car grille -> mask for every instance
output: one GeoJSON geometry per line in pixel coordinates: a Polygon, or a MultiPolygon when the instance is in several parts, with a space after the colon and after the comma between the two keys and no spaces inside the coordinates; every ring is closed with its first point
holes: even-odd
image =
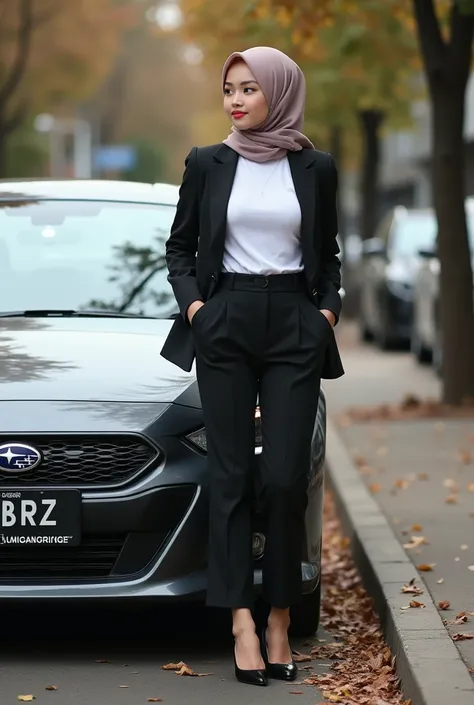
{"type": "MultiPolygon", "coordinates": [[[[134,477],[160,455],[146,440],[135,436],[101,437],[70,436],[30,437],[22,434],[20,442],[31,444],[43,454],[43,463],[29,471],[16,474],[3,472],[0,477],[1,486],[42,485],[65,485],[77,487],[104,486],[114,486],[123,484],[134,477]]],[[[1,442],[14,441],[10,438],[4,438],[1,442]]]]}
{"type": "Polygon", "coordinates": [[[83,538],[81,545],[76,547],[50,546],[44,546],[32,548],[22,547],[5,547],[0,549],[0,582],[4,579],[37,579],[100,578],[109,576],[126,539],[126,535],[111,537],[95,537],[83,538]]]}

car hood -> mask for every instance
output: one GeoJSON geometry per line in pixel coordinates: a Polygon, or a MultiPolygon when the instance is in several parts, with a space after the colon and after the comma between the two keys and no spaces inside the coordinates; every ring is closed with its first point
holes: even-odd
{"type": "Polygon", "coordinates": [[[186,373],[160,356],[160,351],[172,324],[170,320],[122,318],[50,318],[0,318],[0,399],[5,400],[106,401],[173,402],[195,381],[194,371],[186,373]]]}

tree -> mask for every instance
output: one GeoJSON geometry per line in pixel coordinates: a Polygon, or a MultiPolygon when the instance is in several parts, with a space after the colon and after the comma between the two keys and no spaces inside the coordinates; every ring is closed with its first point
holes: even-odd
{"type": "Polygon", "coordinates": [[[66,3],[62,0],[0,0],[0,177],[4,171],[6,139],[37,111],[61,108],[71,99],[79,100],[88,95],[106,74],[117,51],[120,34],[134,20],[136,9],[132,0],[78,0],[66,3]]]}
{"type": "Polygon", "coordinates": [[[450,1],[448,23],[443,21],[433,0],[413,0],[413,4],[420,44],[432,106],[432,191],[438,226],[438,252],[440,263],[439,325],[442,332],[443,360],[442,364],[443,398],[446,403],[458,405],[467,397],[474,398],[474,335],[473,278],[464,204],[465,190],[465,176],[463,131],[465,112],[465,91],[471,67],[474,26],[474,2],[470,0],[450,1]]]}

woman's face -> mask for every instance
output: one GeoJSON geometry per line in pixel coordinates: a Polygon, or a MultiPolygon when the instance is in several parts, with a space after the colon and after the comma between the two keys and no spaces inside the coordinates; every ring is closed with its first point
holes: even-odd
{"type": "Polygon", "coordinates": [[[235,127],[241,130],[253,129],[263,123],[268,115],[269,109],[266,99],[255,78],[245,62],[237,59],[230,67],[227,73],[224,89],[224,109],[235,127]]]}

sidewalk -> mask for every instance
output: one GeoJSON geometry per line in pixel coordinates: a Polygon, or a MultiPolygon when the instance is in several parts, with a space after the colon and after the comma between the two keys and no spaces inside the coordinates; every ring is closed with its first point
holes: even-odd
{"type": "MultiPolygon", "coordinates": [[[[428,601],[444,622],[447,632],[441,627],[437,635],[441,640],[449,635],[458,650],[467,671],[474,675],[474,419],[418,419],[386,421],[378,419],[361,423],[346,413],[346,408],[398,403],[408,394],[424,399],[439,396],[439,382],[429,368],[420,367],[406,353],[380,353],[374,347],[359,344],[353,327],[343,324],[338,334],[346,375],[339,380],[324,382],[331,428],[332,448],[328,447],[328,463],[332,458],[339,458],[337,445],[343,443],[353,470],[377,504],[399,543],[402,558],[408,557],[413,567],[412,576],[424,591],[422,595],[401,594],[402,601],[397,608],[404,624],[411,629],[423,628],[421,612],[428,614],[428,601]],[[426,607],[417,607],[416,603],[426,603],[426,607]],[[408,607],[413,599],[416,605],[408,607]]],[[[399,587],[393,586],[397,596],[408,579],[406,565],[400,572],[399,587]]],[[[438,650],[440,642],[434,637],[426,649],[438,650]]],[[[350,504],[350,493],[346,491],[346,500],[350,504]]],[[[392,575],[391,583],[399,579],[392,575]]],[[[380,537],[385,536],[381,526],[380,537]]]]}

